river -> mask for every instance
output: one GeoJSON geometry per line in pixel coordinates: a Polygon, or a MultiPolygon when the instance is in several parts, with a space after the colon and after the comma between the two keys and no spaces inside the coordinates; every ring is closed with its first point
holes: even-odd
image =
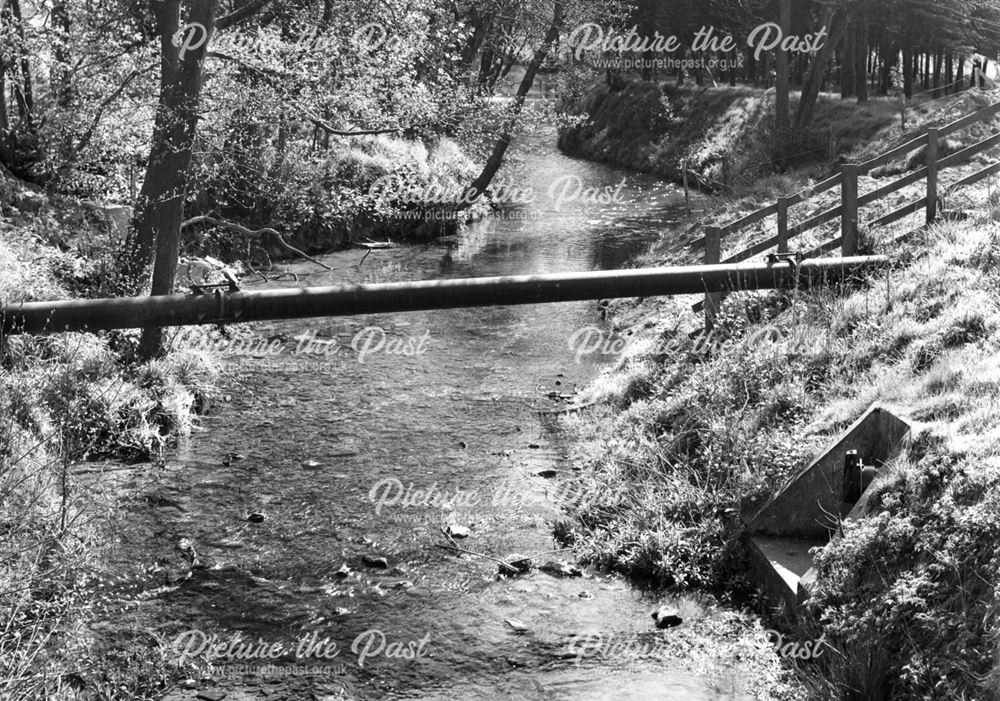
{"type": "MultiPolygon", "coordinates": [[[[573,564],[571,551],[556,552],[551,522],[559,517],[555,486],[573,474],[565,439],[540,419],[538,411],[557,408],[612,359],[595,355],[577,363],[567,340],[581,327],[604,324],[593,302],[417,312],[256,324],[254,337],[280,341],[282,353],[227,358],[224,396],[161,467],[134,475],[133,485],[144,498],[122,516],[116,568],[130,574],[139,600],[114,625],[154,631],[173,656],[198,652],[202,634],[230,643],[237,634],[259,645],[242,660],[217,659],[215,674],[169,691],[168,699],[218,698],[499,699],[745,699],[738,658],[708,651],[706,631],[728,626],[727,612],[695,598],[674,599],[636,589],[618,577],[586,571],[583,577],[556,577],[541,571],[500,579],[495,560],[456,551],[453,546],[503,559],[515,553],[573,564]],[[679,628],[656,631],[650,613],[663,602],[676,605],[685,621],[679,628]],[[428,505],[393,503],[402,489],[423,490],[428,505]],[[469,536],[449,543],[440,528],[449,523],[469,529],[469,536]],[[371,351],[361,355],[351,345],[363,330],[371,351]],[[451,508],[441,508],[427,492],[456,497],[451,508]],[[297,673],[324,664],[313,677],[297,673]],[[185,567],[194,552],[199,566],[185,567]],[[247,670],[237,664],[277,668],[247,670]]],[[[267,284],[284,286],[613,269],[621,266],[663,232],[682,226],[683,193],[657,179],[566,157],[555,150],[552,130],[532,137],[516,173],[540,195],[534,203],[510,207],[454,240],[363,253],[355,249],[321,257],[331,272],[307,262],[286,265],[299,279],[267,284]],[[544,194],[553,181],[568,174],[595,188],[623,186],[617,201],[557,205],[544,194]]]]}

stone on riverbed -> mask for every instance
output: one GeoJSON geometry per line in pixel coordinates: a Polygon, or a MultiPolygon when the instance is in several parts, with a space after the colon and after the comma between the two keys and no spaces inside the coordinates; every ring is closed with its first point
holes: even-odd
{"type": "Polygon", "coordinates": [[[226,698],[227,694],[226,692],[216,691],[202,691],[197,694],[196,698],[205,701],[221,701],[226,698]]]}
{"type": "Polygon", "coordinates": [[[521,622],[515,619],[508,618],[503,621],[517,633],[524,633],[529,631],[529,628],[521,622]]]}
{"type": "Polygon", "coordinates": [[[470,529],[463,526],[452,524],[448,524],[445,528],[446,535],[456,539],[463,539],[469,537],[471,533],[470,529]]]}
{"type": "Polygon", "coordinates": [[[367,566],[379,569],[388,569],[389,563],[385,557],[366,554],[362,556],[362,562],[367,566]]]}
{"type": "Polygon", "coordinates": [[[672,607],[663,607],[653,612],[652,616],[656,622],[656,627],[661,629],[679,626],[683,621],[677,609],[672,607]]]}
{"type": "Polygon", "coordinates": [[[518,554],[514,554],[504,558],[504,562],[499,565],[499,574],[507,576],[513,576],[526,573],[530,571],[533,565],[531,559],[518,554]]]}
{"type": "Polygon", "coordinates": [[[556,577],[580,577],[584,574],[581,569],[575,566],[558,561],[550,560],[540,566],[539,570],[556,577]]]}

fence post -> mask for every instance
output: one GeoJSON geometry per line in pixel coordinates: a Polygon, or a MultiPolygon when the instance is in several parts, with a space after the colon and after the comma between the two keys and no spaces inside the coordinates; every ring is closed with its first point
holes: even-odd
{"type": "MultiPolygon", "coordinates": [[[[721,237],[722,231],[720,227],[712,226],[705,226],[705,265],[714,265],[721,263],[721,237]]],[[[705,321],[705,333],[710,332],[714,327],[715,318],[724,296],[721,292],[705,293],[704,307],[705,321]]]]}
{"type": "Polygon", "coordinates": [[[778,197],[777,202],[778,209],[777,216],[777,253],[788,253],[788,202],[790,198],[786,197],[778,197]]]}
{"type": "Polygon", "coordinates": [[[841,219],[841,240],[842,256],[854,256],[857,250],[858,208],[857,202],[858,198],[858,166],[854,164],[843,164],[842,169],[842,177],[841,194],[842,198],[841,219]]]}
{"type": "Polygon", "coordinates": [[[936,218],[937,210],[937,190],[938,128],[929,128],[927,131],[927,145],[926,149],[927,175],[926,216],[927,223],[931,223],[936,218]]]}

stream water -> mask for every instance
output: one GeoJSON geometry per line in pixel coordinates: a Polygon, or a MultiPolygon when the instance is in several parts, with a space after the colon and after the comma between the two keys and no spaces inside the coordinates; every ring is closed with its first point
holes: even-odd
{"type": "MultiPolygon", "coordinates": [[[[572,473],[560,433],[547,429],[537,410],[558,408],[578,384],[591,380],[611,358],[594,356],[577,363],[567,339],[582,326],[602,325],[595,302],[418,312],[257,324],[251,333],[283,344],[281,353],[229,357],[223,401],[201,420],[199,429],[160,467],[133,477],[143,499],[122,518],[116,565],[138,585],[140,602],[113,624],[154,631],[175,658],[205,653],[207,636],[231,645],[238,634],[257,646],[240,659],[216,658],[212,674],[170,691],[166,698],[286,699],[367,698],[474,699],[745,699],[738,656],[712,655],[698,630],[720,630],[731,624],[725,611],[693,598],[674,600],[635,589],[619,578],[586,571],[583,577],[557,577],[541,571],[499,579],[497,561],[441,547],[445,544],[504,559],[515,553],[573,564],[572,551],[556,552],[551,523],[560,515],[554,487],[572,473]],[[657,631],[649,614],[664,602],[676,605],[685,621],[681,628],[657,631]],[[469,529],[469,536],[450,543],[440,529],[449,523],[469,529]],[[456,497],[445,508],[428,494],[456,497]],[[369,353],[356,352],[357,338],[367,339],[369,353]]],[[[552,131],[537,134],[519,171],[541,197],[478,223],[457,240],[371,252],[354,250],[323,256],[332,273],[307,263],[286,266],[299,280],[267,283],[284,286],[614,269],[682,219],[683,194],[656,179],[566,157],[555,150],[552,131]],[[551,182],[569,173],[587,187],[624,186],[617,202],[556,204],[544,195],[551,182]]]]}

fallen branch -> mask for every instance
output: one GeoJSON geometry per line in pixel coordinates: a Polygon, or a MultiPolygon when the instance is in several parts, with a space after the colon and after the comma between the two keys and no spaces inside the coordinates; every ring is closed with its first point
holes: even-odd
{"type": "MultiPolygon", "coordinates": [[[[265,283],[269,282],[268,278],[262,273],[254,268],[248,261],[245,265],[251,272],[261,278],[261,282],[265,283]]],[[[248,258],[249,256],[249,250],[248,252],[248,258]]]]}
{"type": "Polygon", "coordinates": [[[349,137],[367,135],[376,135],[394,133],[409,129],[413,129],[429,125],[424,124],[402,127],[389,128],[365,130],[357,130],[347,131],[334,128],[319,118],[310,114],[306,109],[300,106],[304,114],[308,117],[310,122],[325,132],[332,135],[349,137]]]}
{"type": "Polygon", "coordinates": [[[374,250],[380,250],[389,249],[397,247],[396,244],[390,241],[382,242],[374,242],[369,239],[365,242],[355,242],[354,246],[374,250]]]}
{"type": "Polygon", "coordinates": [[[278,231],[269,227],[253,230],[236,223],[218,219],[207,215],[200,215],[182,222],[181,229],[201,223],[208,223],[249,236],[257,236],[265,234],[272,236],[284,249],[293,253],[328,270],[333,270],[333,268],[312,257],[287,243],[278,231]]]}
{"type": "Polygon", "coordinates": [[[456,551],[467,554],[491,560],[507,567],[513,569],[511,564],[501,559],[485,554],[469,550],[453,545],[448,545],[441,543],[435,543],[436,546],[443,549],[456,551]]]}

